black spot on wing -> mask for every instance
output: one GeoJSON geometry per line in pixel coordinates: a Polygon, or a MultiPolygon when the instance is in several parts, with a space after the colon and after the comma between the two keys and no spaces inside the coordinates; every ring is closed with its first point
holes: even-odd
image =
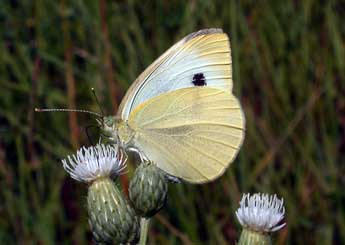
{"type": "Polygon", "coordinates": [[[196,73],[198,74],[194,74],[192,82],[194,85],[195,86],[205,86],[207,85],[206,80],[203,73],[196,73]]]}

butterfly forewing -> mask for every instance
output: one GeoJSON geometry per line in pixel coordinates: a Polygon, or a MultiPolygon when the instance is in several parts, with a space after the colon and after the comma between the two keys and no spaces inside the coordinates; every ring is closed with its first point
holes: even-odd
{"type": "Polygon", "coordinates": [[[134,146],[139,149],[152,161],[163,170],[171,175],[178,177],[193,183],[201,183],[213,180],[222,174],[235,157],[242,143],[244,135],[244,119],[240,105],[236,98],[231,94],[222,90],[206,87],[194,87],[176,90],[157,96],[143,103],[133,110],[129,117],[128,124],[135,132],[135,136],[133,140],[134,146]]]}
{"type": "Polygon", "coordinates": [[[217,88],[231,93],[232,87],[231,54],[228,36],[219,29],[206,29],[189,35],[173,46],[161,56],[138,77],[128,91],[120,106],[118,114],[122,119],[128,119],[131,111],[139,105],[149,99],[166,92],[188,87],[200,87],[204,86],[217,88]]]}

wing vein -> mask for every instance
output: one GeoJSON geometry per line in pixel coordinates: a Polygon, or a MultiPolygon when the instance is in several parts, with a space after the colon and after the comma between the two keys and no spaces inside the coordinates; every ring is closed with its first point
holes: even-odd
{"type": "MultiPolygon", "coordinates": [[[[173,128],[181,127],[185,126],[202,125],[211,125],[222,126],[230,128],[237,129],[242,131],[244,130],[243,127],[241,127],[234,125],[222,123],[215,122],[199,121],[200,122],[190,123],[186,124],[188,125],[182,124],[174,125],[169,127],[170,129],[173,128]]],[[[156,129],[163,129],[167,127],[158,128],[160,127],[156,127],[154,128],[146,128],[143,130],[152,130],[152,131],[156,129]]]]}
{"type": "Polygon", "coordinates": [[[233,145],[228,144],[225,142],[214,139],[207,137],[198,135],[194,135],[194,137],[202,138],[203,139],[214,142],[220,144],[221,144],[230,148],[235,149],[233,150],[238,150],[238,148],[233,146],[233,145]]]}
{"type": "MultiPolygon", "coordinates": [[[[194,150],[202,155],[214,160],[215,161],[219,163],[220,163],[221,166],[224,167],[224,165],[220,160],[216,158],[211,155],[207,154],[206,152],[202,151],[186,141],[184,141],[184,143],[194,150]]],[[[172,138],[172,139],[176,141],[176,139],[172,138]]],[[[218,169],[212,168],[216,170],[218,169]]]]}

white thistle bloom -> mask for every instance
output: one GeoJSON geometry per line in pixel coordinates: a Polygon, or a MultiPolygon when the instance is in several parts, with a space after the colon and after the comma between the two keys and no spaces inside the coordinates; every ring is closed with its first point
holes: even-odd
{"type": "Polygon", "coordinates": [[[94,180],[99,178],[112,176],[116,175],[120,175],[126,167],[126,161],[127,159],[125,154],[116,144],[115,146],[109,145],[98,144],[95,146],[87,147],[83,147],[77,151],[77,153],[68,157],[62,161],[64,169],[68,172],[73,179],[84,182],[90,182],[94,180]]]}
{"type": "Polygon", "coordinates": [[[258,193],[251,196],[248,194],[244,194],[240,203],[240,208],[236,211],[236,215],[239,221],[244,228],[250,229],[254,231],[263,232],[273,232],[278,230],[284,227],[286,223],[279,225],[277,224],[284,218],[285,210],[283,203],[283,199],[278,199],[276,195],[271,195],[258,193]]]}

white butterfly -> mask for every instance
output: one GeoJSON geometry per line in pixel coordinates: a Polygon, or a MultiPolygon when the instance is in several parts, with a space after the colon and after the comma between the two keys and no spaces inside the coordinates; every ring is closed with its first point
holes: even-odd
{"type": "Polygon", "coordinates": [[[220,29],[205,29],[188,35],[169,49],[144,71],[133,83],[121,103],[116,117],[105,117],[102,123],[104,132],[119,140],[123,147],[137,151],[142,157],[151,161],[167,173],[192,183],[201,183],[210,181],[222,175],[237,154],[243,142],[245,121],[242,109],[238,101],[232,94],[232,76],[230,43],[227,35],[220,29]]]}

